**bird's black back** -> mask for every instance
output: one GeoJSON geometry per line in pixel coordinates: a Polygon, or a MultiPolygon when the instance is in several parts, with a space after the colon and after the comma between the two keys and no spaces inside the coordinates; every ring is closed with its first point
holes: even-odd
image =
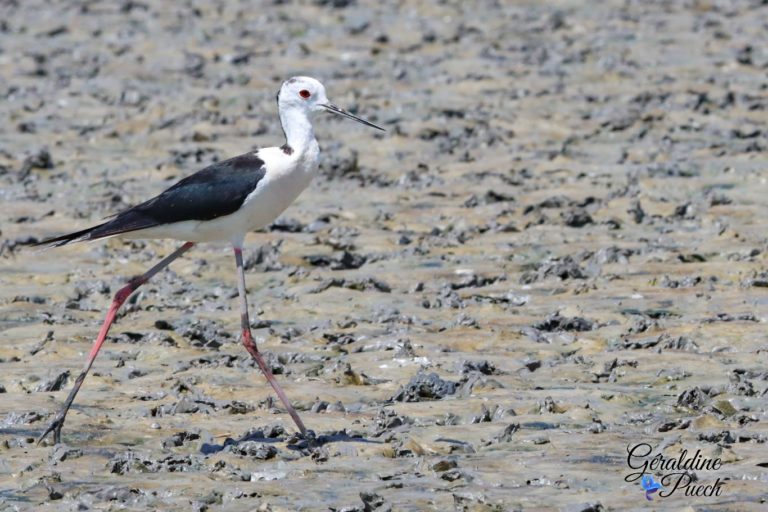
{"type": "Polygon", "coordinates": [[[63,245],[69,242],[91,240],[178,222],[193,220],[205,221],[231,214],[238,210],[250,193],[254,191],[267,172],[263,161],[255,153],[247,153],[209,166],[196,173],[181,180],[154,198],[122,212],[107,222],[81,231],[45,240],[35,245],[63,245]]]}

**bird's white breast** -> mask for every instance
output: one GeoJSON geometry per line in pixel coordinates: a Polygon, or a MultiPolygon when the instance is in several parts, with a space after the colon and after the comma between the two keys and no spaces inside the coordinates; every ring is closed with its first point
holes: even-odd
{"type": "Polygon", "coordinates": [[[309,184],[316,171],[319,151],[307,151],[302,154],[295,153],[288,155],[280,148],[273,147],[260,150],[257,155],[265,162],[266,173],[255,189],[245,200],[243,205],[238,213],[242,212],[248,231],[261,228],[275,220],[298,196],[309,184]]]}

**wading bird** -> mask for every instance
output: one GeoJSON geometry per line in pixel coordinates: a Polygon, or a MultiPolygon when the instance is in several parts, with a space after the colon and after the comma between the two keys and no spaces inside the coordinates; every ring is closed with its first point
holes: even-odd
{"type": "Polygon", "coordinates": [[[285,81],[280,88],[277,98],[280,121],[287,141],[282,146],[259,149],[212,165],[178,182],[154,198],[117,214],[111,220],[87,229],[45,240],[36,245],[61,246],[72,242],[89,241],[112,237],[139,239],[170,238],[186,242],[145,273],[130,280],[115,296],[85,364],[62,408],[40,437],[38,443],[53,431],[54,443],[60,443],[61,431],[66,415],[97,355],[121,306],[133,292],[173,261],[200,242],[230,242],[234,250],[241,315],[242,342],[256,362],[302,434],[306,436],[307,429],[277,382],[258,349],[250,330],[242,252],[245,235],[250,231],[263,228],[277,218],[309,184],[317,169],[319,147],[310,121],[314,113],[328,111],[383,131],[380,127],[347,112],[329,102],[323,85],[314,78],[298,76],[285,81]]]}

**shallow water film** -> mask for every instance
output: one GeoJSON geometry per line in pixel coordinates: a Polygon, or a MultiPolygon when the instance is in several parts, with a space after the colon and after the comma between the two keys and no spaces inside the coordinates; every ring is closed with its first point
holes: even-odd
{"type": "Polygon", "coordinates": [[[765,510],[768,497],[767,231],[768,7],[764,1],[608,2],[287,0],[270,2],[22,1],[0,3],[0,510],[445,511],[765,510]],[[260,147],[283,144],[274,97],[284,79],[300,73],[322,79],[331,101],[388,129],[382,133],[332,115],[317,116],[314,125],[322,150],[320,171],[308,190],[271,227],[248,236],[245,263],[253,331],[274,372],[316,439],[302,439],[240,342],[235,263],[229,246],[198,245],[148,283],[126,303],[66,420],[60,445],[35,441],[54,417],[79,373],[115,291],[178,247],[174,241],[102,241],[43,251],[28,246],[38,240],[89,226],[144,200],[208,164],[260,147]]]}

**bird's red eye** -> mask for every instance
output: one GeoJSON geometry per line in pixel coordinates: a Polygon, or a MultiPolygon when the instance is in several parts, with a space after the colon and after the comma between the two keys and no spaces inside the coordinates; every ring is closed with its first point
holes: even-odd
{"type": "Polygon", "coordinates": [[[303,90],[299,91],[299,94],[302,98],[307,99],[311,96],[311,93],[307,90],[303,90]]]}

